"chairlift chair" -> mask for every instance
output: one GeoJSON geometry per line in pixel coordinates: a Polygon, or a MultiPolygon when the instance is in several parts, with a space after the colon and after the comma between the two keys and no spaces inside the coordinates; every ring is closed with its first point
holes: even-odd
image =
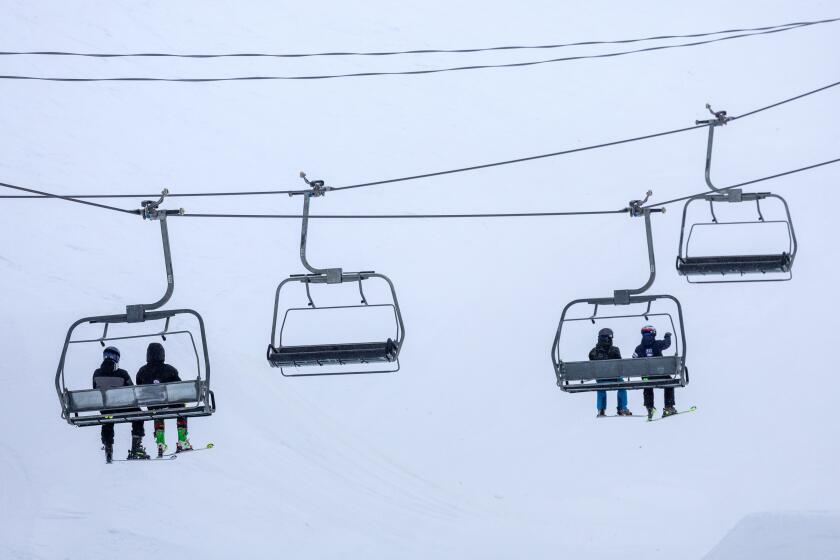
{"type": "Polygon", "coordinates": [[[323,181],[310,181],[301,173],[310,189],[290,194],[303,196],[303,206],[300,254],[302,264],[310,273],[292,275],[280,283],[276,291],[271,337],[266,354],[269,364],[280,369],[282,375],[287,377],[378,373],[392,373],[399,370],[399,356],[404,340],[404,325],[394,286],[388,277],[373,271],[345,272],[340,268],[318,269],[309,264],[306,254],[310,199],[324,195],[329,188],[325,186],[323,181]],[[394,321],[394,335],[383,340],[338,343],[331,341],[302,345],[288,345],[283,342],[290,313],[334,309],[366,309],[387,307],[393,311],[394,321]],[[360,304],[319,307],[314,302],[310,288],[312,284],[323,285],[345,284],[349,282],[358,284],[360,304]],[[281,292],[292,284],[303,284],[307,300],[306,306],[286,308],[281,317],[281,292]],[[371,304],[365,294],[364,283],[376,278],[386,283],[390,294],[390,301],[371,304]]]}
{"type": "Polygon", "coordinates": [[[716,283],[786,281],[792,279],[792,269],[797,249],[797,242],[787,201],[779,195],[767,192],[745,193],[740,189],[718,189],[711,183],[710,172],[715,128],[731,121],[724,110],[716,112],[706,105],[715,118],[696,122],[696,124],[707,124],[709,128],[705,169],[705,181],[712,192],[692,197],[686,201],[683,210],[676,268],[679,274],[685,276],[689,283],[716,283]],[[765,254],[689,255],[689,249],[692,236],[697,228],[707,228],[729,225],[765,225],[784,224],[788,238],[787,245],[778,252],[765,254]],[[755,201],[757,217],[754,221],[719,221],[715,213],[715,203],[738,203],[755,201]],[[686,236],[688,206],[699,201],[709,203],[711,221],[692,223],[686,236]],[[780,202],[784,212],[784,219],[765,220],[760,203],[768,199],[774,199],[780,202]]]}
{"type": "Polygon", "coordinates": [[[145,219],[158,220],[160,224],[167,278],[167,288],[163,297],[153,304],[128,305],[124,314],[85,317],[73,323],[67,333],[55,377],[55,386],[62,409],[62,418],[72,425],[83,426],[183,417],[210,416],[216,409],[214,392],[210,389],[210,366],[204,322],[200,314],[191,309],[160,310],[174,293],[174,280],[166,219],[168,215],[180,214],[183,210],[162,210],[157,207],[168,193],[165,189],[159,201],[144,201],[140,213],[145,219]],[[197,379],[193,380],[147,385],[75,390],[68,388],[65,380],[66,358],[71,345],[97,342],[103,346],[109,341],[157,337],[177,336],[185,335],[189,338],[196,361],[197,379]],[[147,334],[123,336],[109,336],[110,325],[149,323],[163,320],[163,328],[147,334]],[[179,316],[193,317],[198,325],[199,349],[192,331],[186,329],[170,330],[171,320],[179,316]],[[96,338],[73,338],[78,326],[89,324],[103,325],[102,335],[96,338]],[[152,407],[144,410],[140,407],[152,407]]]}
{"type": "Polygon", "coordinates": [[[681,303],[672,295],[649,295],[644,293],[652,286],[656,275],[650,218],[651,212],[662,212],[662,209],[642,208],[644,201],[631,201],[629,211],[631,216],[644,216],[650,268],[650,278],[641,288],[615,291],[612,297],[576,299],[568,303],[563,309],[552,347],[552,358],[557,384],[563,391],[571,393],[606,390],[678,387],[685,386],[689,380],[688,370],[685,364],[686,348],[686,338],[681,303]],[[674,355],[648,358],[630,358],[611,360],[568,360],[560,354],[564,324],[581,321],[589,321],[594,324],[599,321],[634,317],[664,317],[669,320],[672,330],[676,335],[674,355]],[[592,312],[586,316],[569,317],[570,309],[583,305],[593,306],[592,312]],[[652,308],[653,303],[660,302],[672,302],[676,312],[676,323],[672,313],[652,308]],[[645,304],[645,310],[641,312],[620,312],[633,304],[645,304]],[[599,316],[599,308],[606,306],[620,308],[617,312],[599,316]]]}

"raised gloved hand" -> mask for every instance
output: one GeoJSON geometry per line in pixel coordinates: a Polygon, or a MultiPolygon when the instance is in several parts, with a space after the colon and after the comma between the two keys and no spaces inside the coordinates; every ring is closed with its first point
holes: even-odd
{"type": "Polygon", "coordinates": [[[666,332],[664,336],[666,338],[671,338],[672,334],[671,332],[666,332]]]}

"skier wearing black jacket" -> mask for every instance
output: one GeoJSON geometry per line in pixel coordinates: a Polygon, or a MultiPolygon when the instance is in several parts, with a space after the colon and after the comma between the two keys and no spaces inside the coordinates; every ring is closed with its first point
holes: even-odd
{"type": "MultiPolygon", "coordinates": [[[[136,376],[137,385],[167,383],[181,381],[177,369],[170,365],[165,363],[165,349],[160,343],[153,342],[148,345],[146,358],[147,364],[141,367],[136,376]]],[[[176,453],[193,449],[188,439],[187,418],[178,416],[177,423],[178,441],[176,447],[176,453]]],[[[154,424],[154,431],[159,457],[163,455],[167,447],[165,440],[165,423],[163,419],[155,419],[154,424]]],[[[183,407],[183,405],[170,405],[166,408],[183,407]]],[[[157,407],[148,407],[152,410],[157,407]]]]}
{"type": "MultiPolygon", "coordinates": [[[[662,357],[662,351],[670,347],[672,334],[669,332],[665,333],[664,339],[656,340],[656,330],[653,326],[647,325],[641,329],[642,339],[641,344],[637,346],[632,358],[662,357]]],[[[674,387],[668,387],[664,388],[664,395],[665,405],[662,416],[666,417],[676,413],[674,391],[674,387]]],[[[655,413],[654,402],[654,394],[652,388],[645,388],[643,392],[644,400],[644,404],[647,409],[649,419],[651,419],[655,413]]],[[[651,376],[646,379],[669,379],[669,376],[651,376]]]]}
{"type": "MultiPolygon", "coordinates": [[[[598,341],[595,347],[589,352],[589,360],[604,360],[621,359],[621,354],[619,348],[613,345],[613,331],[609,328],[602,328],[598,334],[598,341]]],[[[627,405],[628,400],[626,389],[619,389],[617,392],[617,414],[620,416],[633,416],[627,405]]],[[[606,404],[607,398],[606,391],[597,391],[596,406],[598,410],[598,417],[606,416],[606,404]]],[[[598,379],[597,383],[612,381],[620,381],[617,379],[598,379]]]]}
{"type": "MultiPolygon", "coordinates": [[[[116,347],[110,346],[104,349],[102,365],[94,373],[92,379],[92,388],[103,390],[113,388],[133,385],[129,374],[124,370],[119,368],[120,352],[116,347]]],[[[128,459],[148,459],[149,457],[142,445],[142,440],[144,436],[144,426],[142,421],[133,421],[132,426],[132,445],[128,455],[128,459]]],[[[107,463],[111,463],[113,455],[114,423],[104,423],[101,427],[101,440],[104,446],[107,463]]],[[[101,413],[106,415],[121,412],[131,412],[132,410],[118,409],[120,410],[102,410],[101,413]]]]}

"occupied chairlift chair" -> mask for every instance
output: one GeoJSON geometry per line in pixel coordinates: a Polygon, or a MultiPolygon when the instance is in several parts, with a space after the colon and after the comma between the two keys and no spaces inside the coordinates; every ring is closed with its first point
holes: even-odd
{"type": "Polygon", "coordinates": [[[398,371],[400,366],[398,358],[404,341],[404,325],[394,286],[387,276],[371,271],[343,272],[341,268],[318,269],[307,262],[306,252],[310,199],[324,195],[331,188],[324,185],[324,181],[309,181],[302,172],[301,176],[311,189],[289,194],[303,196],[303,206],[300,254],[302,264],[311,273],[292,275],[280,283],[276,291],[271,337],[267,350],[267,358],[271,366],[280,368],[282,375],[287,377],[379,373],[389,373],[398,371]],[[393,311],[395,322],[394,336],[383,341],[372,341],[349,343],[326,343],[306,345],[285,345],[282,340],[290,312],[298,312],[329,309],[373,308],[390,307],[393,311]],[[347,282],[357,282],[361,299],[360,304],[317,308],[313,300],[310,289],[311,284],[339,284],[347,282]],[[291,283],[302,283],[306,291],[307,307],[291,308],[285,310],[278,330],[281,291],[291,283]],[[369,304],[362,283],[374,278],[384,280],[390,289],[391,303],[369,304]],[[343,366],[366,365],[373,364],[373,369],[342,369],[343,366]],[[383,364],[379,368],[375,364],[383,364]]]}
{"type": "Polygon", "coordinates": [[[652,286],[656,274],[650,217],[651,212],[664,212],[663,209],[642,208],[650,195],[650,190],[643,201],[631,201],[628,211],[632,217],[644,216],[650,271],[649,279],[641,288],[615,291],[613,297],[580,299],[571,302],[563,309],[552,347],[552,358],[558,386],[564,391],[571,393],[604,390],[676,387],[685,386],[689,380],[688,370],[685,364],[686,340],[681,303],[671,295],[647,295],[643,294],[652,286]],[[594,324],[598,321],[637,317],[643,317],[647,320],[651,316],[667,317],[671,324],[672,330],[679,335],[675,342],[675,355],[649,358],[585,361],[567,361],[561,356],[560,347],[564,325],[571,322],[590,321],[594,324]],[[599,307],[606,306],[622,307],[634,304],[646,304],[645,312],[637,313],[618,313],[598,316],[599,307]],[[676,325],[671,313],[652,310],[652,304],[660,300],[672,302],[675,306],[678,320],[676,325]],[[584,317],[567,318],[570,309],[580,305],[593,305],[592,313],[584,317]]]}
{"type": "Polygon", "coordinates": [[[160,224],[167,278],[167,289],[162,298],[153,304],[128,305],[125,314],[87,317],[73,323],[67,333],[56,374],[55,385],[62,408],[62,418],[72,425],[83,426],[148,420],[211,415],[216,407],[214,394],[210,389],[210,365],[203,319],[196,311],[189,309],[159,310],[170,298],[174,290],[174,280],[166,219],[168,215],[180,214],[184,210],[164,210],[158,208],[168,193],[165,189],[159,201],[142,201],[143,209],[137,212],[145,219],[158,220],[160,224]],[[65,383],[65,361],[71,344],[98,342],[103,346],[109,341],[161,336],[164,341],[167,335],[186,334],[190,339],[195,356],[198,376],[195,380],[148,385],[120,387],[104,389],[70,390],[65,383]],[[130,324],[164,320],[163,329],[151,334],[108,337],[109,325],[126,323],[130,324]],[[197,320],[201,344],[200,354],[192,332],[185,330],[169,330],[171,319],[180,315],[191,315],[197,320]],[[99,338],[73,339],[74,329],[83,324],[103,324],[102,334],[99,338]],[[146,406],[153,406],[155,410],[141,410],[146,406]],[[202,379],[202,360],[204,375],[202,379]]]}
{"type": "Polygon", "coordinates": [[[690,198],[684,206],[676,267],[679,274],[685,276],[690,283],[718,283],[772,281],[786,281],[792,279],[792,268],[797,249],[797,243],[788,205],[783,197],[767,192],[745,193],[740,189],[719,189],[714,186],[710,178],[710,171],[715,127],[727,124],[733,117],[726,117],[726,111],[714,112],[707,103],[706,108],[714,115],[714,119],[694,121],[698,124],[708,124],[707,153],[705,167],[705,180],[712,193],[700,195],[690,198]],[[731,225],[761,225],[765,224],[785,224],[788,235],[788,246],[777,254],[751,254],[712,256],[689,256],[689,247],[692,235],[697,227],[709,227],[731,225]],[[715,214],[714,204],[723,202],[728,203],[756,202],[757,220],[749,221],[719,222],[715,214]],[[696,201],[708,201],[711,214],[711,222],[693,223],[686,237],[687,214],[689,206],[696,201]],[[784,210],[787,219],[765,221],[761,207],[761,201],[769,198],[778,199],[784,210]],[[756,277],[755,274],[774,274],[782,274],[782,277],[756,277]],[[727,275],[736,277],[730,279],[727,275]]]}

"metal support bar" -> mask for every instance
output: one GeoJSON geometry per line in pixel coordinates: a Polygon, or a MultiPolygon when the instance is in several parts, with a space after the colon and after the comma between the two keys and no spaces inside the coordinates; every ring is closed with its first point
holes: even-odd
{"type": "MultiPolygon", "coordinates": [[[[641,294],[648,290],[654,282],[656,274],[656,268],[650,217],[651,212],[665,212],[664,208],[640,208],[644,201],[631,201],[629,209],[631,216],[643,215],[645,220],[646,240],[647,244],[650,274],[647,282],[637,289],[615,290],[614,295],[615,304],[620,305],[624,305],[629,304],[631,296],[641,294]]],[[[652,193],[648,191],[647,199],[652,193]]]]}
{"type": "Polygon", "coordinates": [[[143,208],[140,213],[144,219],[159,221],[163,248],[167,287],[163,296],[156,303],[131,305],[126,307],[126,314],[130,322],[141,322],[145,320],[145,312],[158,309],[167,303],[174,291],[174,275],[170,247],[167,220],[167,215],[183,215],[184,209],[172,210],[158,209],[160,205],[168,194],[168,190],[164,189],[158,201],[142,201],[143,208]]]}
{"type": "Polygon", "coordinates": [[[312,308],[315,308],[316,306],[311,296],[310,288],[310,284],[308,281],[304,281],[304,283],[306,294],[308,301],[308,306],[312,308]]]}
{"type": "Polygon", "coordinates": [[[756,197],[756,205],[758,216],[758,218],[760,222],[764,222],[765,221],[761,211],[760,204],[760,199],[756,197]]]}
{"type": "Polygon", "coordinates": [[[362,276],[360,275],[358,279],[358,286],[361,298],[361,304],[368,305],[368,302],[363,291],[362,276]]]}
{"type": "Polygon", "coordinates": [[[309,181],[306,177],[305,173],[301,172],[301,176],[304,180],[313,189],[309,191],[303,191],[289,194],[292,196],[299,194],[303,196],[304,201],[303,206],[300,249],[300,256],[303,266],[309,271],[314,274],[324,275],[327,279],[327,283],[341,283],[342,279],[342,268],[336,268],[320,269],[311,265],[308,261],[306,255],[306,250],[308,231],[310,200],[311,197],[323,196],[328,187],[325,187],[323,181],[309,181]]]}
{"type": "Polygon", "coordinates": [[[99,340],[101,346],[105,348],[105,340],[107,339],[107,335],[109,327],[109,323],[106,322],[104,325],[102,337],[99,340]]]}
{"type": "Polygon", "coordinates": [[[714,135],[714,129],[718,126],[726,125],[732,118],[727,116],[727,111],[714,111],[708,103],[705,108],[715,117],[713,119],[703,120],[696,120],[694,124],[699,125],[704,124],[708,125],[708,132],[707,147],[705,167],[705,180],[708,187],[715,192],[721,192],[721,189],[716,188],[713,184],[710,177],[710,172],[713,149],[714,135]]]}

